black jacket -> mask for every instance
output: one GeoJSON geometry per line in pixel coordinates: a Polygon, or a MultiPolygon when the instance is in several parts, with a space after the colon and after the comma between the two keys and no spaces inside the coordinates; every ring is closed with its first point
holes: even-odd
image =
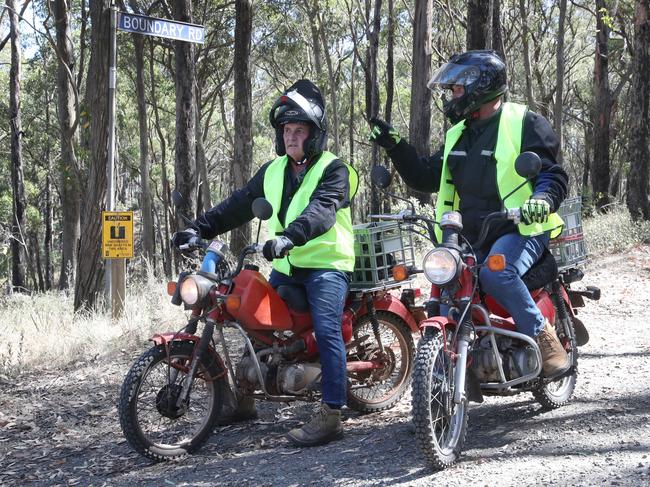
{"type": "MultiPolygon", "coordinates": [[[[335,224],[337,210],[350,206],[349,189],[349,177],[348,168],[337,158],[327,166],[323,173],[322,179],[310,198],[310,202],[301,215],[288,225],[283,232],[297,247],[303,245],[308,241],[323,234],[335,224]]],[[[210,238],[233,229],[249,221],[254,217],[251,207],[253,201],[259,197],[264,197],[264,175],[272,160],[262,166],[243,188],[237,190],[225,200],[195,220],[197,226],[203,238],[210,238]]],[[[298,178],[294,178],[289,164],[287,164],[283,188],[277,188],[283,192],[279,217],[282,223],[289,204],[305,175],[313,167],[311,162],[308,167],[298,178]]]]}
{"type": "MultiPolygon", "coordinates": [[[[466,121],[467,127],[448,157],[448,165],[460,199],[460,211],[463,216],[463,234],[471,243],[477,239],[484,217],[491,212],[501,210],[502,202],[498,193],[496,178],[496,161],[494,156],[501,110],[488,119],[477,121],[466,121]]],[[[542,163],[541,171],[533,181],[535,197],[544,199],[550,203],[552,213],[557,210],[567,194],[568,176],[556,160],[559,149],[559,142],[549,122],[539,114],[529,111],[524,118],[521,151],[532,151],[540,156],[542,163]]],[[[423,192],[438,192],[440,184],[444,146],[430,157],[420,157],[411,145],[403,140],[388,153],[396,168],[408,186],[423,192]]],[[[491,245],[499,236],[516,231],[513,222],[503,222],[492,226],[486,247],[491,245]]]]}

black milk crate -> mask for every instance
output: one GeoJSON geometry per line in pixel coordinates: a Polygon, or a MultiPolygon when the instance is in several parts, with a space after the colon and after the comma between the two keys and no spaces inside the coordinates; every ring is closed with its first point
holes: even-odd
{"type": "Polygon", "coordinates": [[[392,267],[396,264],[403,264],[410,268],[414,265],[415,259],[412,235],[406,226],[402,227],[398,222],[390,221],[388,222],[375,222],[357,225],[353,226],[355,257],[355,267],[350,288],[366,290],[374,288],[388,288],[402,285],[405,281],[399,282],[395,281],[392,276],[392,267]]]}
{"type": "Polygon", "coordinates": [[[585,262],[587,259],[587,251],[585,243],[582,225],[581,208],[582,204],[580,196],[566,199],[559,208],[558,213],[564,221],[564,229],[560,236],[550,241],[549,249],[554,256],[560,269],[585,262]]]}

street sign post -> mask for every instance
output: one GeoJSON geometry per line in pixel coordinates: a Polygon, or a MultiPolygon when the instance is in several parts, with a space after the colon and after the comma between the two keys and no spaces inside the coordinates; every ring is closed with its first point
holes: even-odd
{"type": "MultiPolygon", "coordinates": [[[[109,106],[109,121],[107,177],[107,208],[108,212],[103,212],[101,224],[106,225],[104,218],[104,213],[111,213],[115,208],[114,181],[115,141],[115,124],[117,73],[117,29],[138,34],[168,38],[173,40],[204,44],[205,31],[204,26],[117,11],[115,0],[112,0],[110,10],[111,27],[110,31],[109,76],[108,92],[109,106]]],[[[112,317],[117,318],[121,315],[125,297],[126,267],[125,258],[133,258],[133,212],[125,212],[130,214],[130,237],[125,238],[131,242],[129,255],[122,255],[124,248],[122,239],[116,237],[123,231],[119,225],[110,223],[109,228],[114,228],[114,238],[111,238],[110,229],[108,240],[102,239],[102,254],[106,260],[105,271],[105,284],[107,293],[112,305],[112,317]]]]}

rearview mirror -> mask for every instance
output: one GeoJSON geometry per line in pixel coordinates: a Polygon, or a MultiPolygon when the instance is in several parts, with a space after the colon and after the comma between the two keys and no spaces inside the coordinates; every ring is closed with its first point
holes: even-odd
{"type": "Polygon", "coordinates": [[[542,165],[540,156],[533,152],[527,151],[518,155],[515,161],[515,170],[520,176],[527,179],[531,179],[539,174],[542,165]]]}
{"type": "Polygon", "coordinates": [[[174,189],[171,193],[171,198],[173,203],[176,208],[181,208],[184,204],[184,199],[181,193],[176,189],[174,189]]]}
{"type": "Polygon", "coordinates": [[[269,201],[262,197],[259,197],[254,200],[252,204],[252,211],[255,217],[259,218],[261,220],[268,220],[272,216],[273,212],[272,206],[269,201]]]}
{"type": "Polygon", "coordinates": [[[387,188],[391,183],[392,178],[388,170],[384,167],[379,165],[374,165],[371,171],[371,179],[372,183],[382,189],[387,188]]]}

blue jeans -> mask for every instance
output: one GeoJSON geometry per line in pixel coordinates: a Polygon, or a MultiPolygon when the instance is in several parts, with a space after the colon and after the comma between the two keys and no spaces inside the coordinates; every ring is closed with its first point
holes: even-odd
{"type": "Polygon", "coordinates": [[[349,279],[346,273],[335,270],[295,270],[291,277],[273,270],[268,281],[275,289],[280,285],[297,285],[304,286],[311,311],[315,335],[319,350],[322,373],[322,398],[324,403],[333,408],[339,409],[346,404],[347,388],[346,352],[341,329],[341,323],[344,305],[349,285],[349,279]]]}
{"type": "Polygon", "coordinates": [[[506,262],[506,267],[503,271],[497,272],[490,271],[487,267],[481,268],[479,278],[483,291],[491,295],[504,308],[510,313],[514,320],[518,331],[531,337],[537,336],[542,330],[544,326],[544,319],[521,278],[540,257],[549,242],[549,234],[544,234],[533,237],[522,236],[518,233],[509,233],[496,240],[488,254],[477,252],[478,262],[483,262],[488,255],[497,254],[504,254],[506,262]]]}

